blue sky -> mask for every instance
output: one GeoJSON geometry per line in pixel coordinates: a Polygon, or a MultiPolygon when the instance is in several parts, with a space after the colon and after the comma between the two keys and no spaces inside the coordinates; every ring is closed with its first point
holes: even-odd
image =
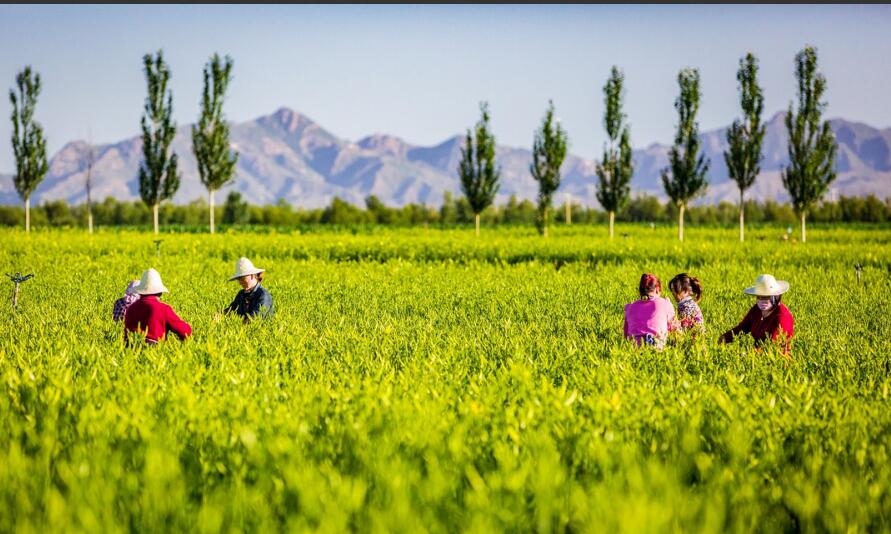
{"type": "MultiPolygon", "coordinates": [[[[162,47],[171,66],[175,116],[180,126],[197,119],[202,67],[212,53],[230,54],[235,60],[234,78],[225,108],[229,120],[247,121],[286,105],[309,116],[336,135],[353,141],[376,132],[390,133],[416,144],[431,145],[462,131],[477,120],[479,100],[488,100],[498,144],[529,146],[550,98],[570,136],[570,152],[589,158],[598,156],[604,140],[602,87],[614,63],[626,72],[626,109],[635,147],[671,141],[676,120],[677,72],[685,66],[700,68],[703,98],[698,119],[703,131],[727,125],[739,112],[735,74],[740,57],[750,50],[759,56],[768,116],[787,107],[795,92],[793,57],[806,43],[817,46],[820,68],[827,78],[828,116],[852,119],[883,128],[891,126],[891,6],[823,5],[814,6],[718,5],[641,6],[569,5],[336,6],[234,5],[26,6],[0,5],[0,79],[6,92],[14,86],[15,73],[29,63],[44,77],[36,118],[44,125],[51,155],[68,141],[89,136],[98,144],[136,136],[145,96],[141,56],[162,47]]],[[[0,172],[12,172],[10,102],[5,96],[0,103],[0,172]]]]}

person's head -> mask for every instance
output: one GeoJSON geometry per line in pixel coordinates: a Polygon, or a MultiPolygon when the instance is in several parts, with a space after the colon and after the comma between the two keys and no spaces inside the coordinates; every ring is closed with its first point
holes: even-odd
{"type": "Polygon", "coordinates": [[[658,297],[661,293],[661,283],[658,277],[653,274],[648,273],[644,273],[641,277],[639,285],[639,293],[641,298],[645,297],[651,299],[658,297]]]}
{"type": "Polygon", "coordinates": [[[772,310],[781,303],[782,295],[776,295],[772,296],[756,296],[756,306],[763,312],[768,312],[772,310]]]}
{"type": "Polygon", "coordinates": [[[677,301],[678,301],[690,295],[698,303],[702,297],[702,286],[698,278],[689,276],[687,273],[682,273],[675,276],[669,283],[669,288],[677,301]]]}
{"type": "Polygon", "coordinates": [[[140,280],[132,280],[128,285],[125,291],[125,295],[129,295],[138,296],[139,295],[136,290],[140,283],[140,280]]]}
{"type": "Polygon", "coordinates": [[[753,286],[745,289],[743,293],[756,296],[756,306],[764,313],[768,313],[779,305],[783,294],[789,290],[790,285],[787,281],[777,280],[770,274],[762,274],[757,277],[753,286]]]}
{"type": "Polygon", "coordinates": [[[143,273],[138,285],[134,288],[135,292],[142,296],[159,296],[160,294],[169,292],[162,282],[160,274],[155,269],[151,268],[143,272],[143,273]]]}
{"type": "Polygon", "coordinates": [[[265,273],[261,272],[256,274],[251,274],[239,277],[237,279],[239,283],[244,290],[248,291],[254,288],[258,283],[262,281],[264,274],[265,273]]]}
{"type": "Polygon", "coordinates": [[[260,269],[254,266],[252,262],[247,257],[241,257],[236,263],[235,273],[231,276],[229,280],[238,280],[242,288],[247,291],[252,289],[262,280],[265,269],[260,269]]]}

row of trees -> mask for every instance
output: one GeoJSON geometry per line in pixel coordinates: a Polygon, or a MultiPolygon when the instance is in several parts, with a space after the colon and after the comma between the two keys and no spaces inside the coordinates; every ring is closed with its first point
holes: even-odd
{"type": "MultiPolygon", "coordinates": [[[[411,204],[401,207],[387,206],[374,196],[366,198],[364,208],[336,198],[325,208],[305,209],[295,208],[283,201],[273,205],[259,206],[246,203],[239,193],[234,191],[229,193],[224,203],[214,209],[216,219],[227,226],[262,225],[281,227],[310,224],[455,225],[479,223],[490,225],[530,225],[537,222],[539,210],[535,202],[512,197],[500,206],[491,205],[477,215],[465,196],[454,197],[448,192],[440,208],[421,204],[411,204]]],[[[669,223],[677,220],[678,208],[674,203],[661,201],[654,196],[642,195],[630,199],[619,212],[611,214],[596,208],[588,208],[576,203],[556,209],[549,208],[548,224],[602,224],[612,221],[639,223],[669,223]]],[[[883,201],[871,195],[866,197],[841,197],[837,202],[823,201],[813,206],[809,216],[810,220],[826,223],[852,222],[879,223],[891,221],[891,197],[883,201]]],[[[153,211],[142,201],[118,201],[110,197],[93,205],[92,212],[98,224],[108,226],[144,226],[152,223],[153,211]]],[[[37,224],[61,227],[81,226],[87,214],[86,204],[70,206],[63,200],[44,202],[32,209],[32,221],[37,224]]],[[[199,228],[207,223],[208,200],[197,200],[185,205],[162,204],[159,210],[159,223],[199,228]]],[[[799,220],[792,205],[771,200],[763,202],[748,200],[744,203],[748,222],[779,224],[785,226],[794,224],[799,220]]],[[[725,226],[734,224],[738,216],[738,205],[727,201],[714,205],[693,205],[684,214],[693,223],[725,226]]],[[[0,226],[21,225],[23,206],[0,206],[0,226]]]]}
{"type": "MultiPolygon", "coordinates": [[[[154,231],[158,234],[160,205],[163,201],[171,199],[179,188],[181,178],[177,155],[170,150],[177,129],[173,118],[172,91],[168,88],[171,72],[160,50],[154,55],[146,54],[143,58],[147,92],[141,124],[143,147],[138,179],[141,200],[152,210],[154,231]]],[[[233,60],[229,57],[222,58],[215,53],[204,67],[204,84],[198,121],[192,128],[192,149],[197,161],[200,180],[208,190],[210,232],[214,234],[214,192],[233,181],[238,154],[230,149],[229,128],[222,110],[225,94],[232,77],[233,60]]],[[[41,86],[40,76],[27,65],[16,77],[17,91],[11,90],[13,133],[12,141],[16,165],[14,180],[15,189],[24,202],[26,232],[30,230],[30,198],[47,172],[46,140],[41,126],[33,117],[41,86]]],[[[90,145],[86,173],[87,208],[90,233],[92,228],[91,176],[95,153],[90,145]]]]}
{"type": "MultiPolygon", "coordinates": [[[[821,120],[826,104],[822,99],[826,86],[825,77],[818,72],[816,48],[807,45],[795,58],[798,102],[796,113],[791,103],[785,121],[789,137],[788,151],[790,163],[782,172],[782,181],[791,198],[794,209],[800,220],[802,241],[806,241],[806,216],[825,193],[836,176],[834,162],[837,146],[828,121],[821,120]]],[[[678,75],[679,95],[675,102],[678,118],[676,135],[669,153],[669,165],[660,173],[664,190],[677,209],[679,240],[683,240],[685,214],[690,202],[707,190],[710,161],[701,151],[699,129],[696,117],[701,99],[699,71],[686,67],[678,75]]],[[[758,82],[758,60],[749,52],[740,62],[737,74],[742,118],[734,120],[727,133],[728,148],[724,155],[730,178],[736,182],[740,190],[739,211],[740,241],[744,241],[745,191],[752,186],[759,172],[766,125],[762,122],[763,92],[758,82]]],[[[630,197],[630,182],[634,171],[629,129],[622,108],[624,76],[615,65],[603,89],[605,104],[604,124],[607,136],[602,158],[596,163],[598,201],[609,215],[609,233],[612,238],[615,214],[626,205],[630,197]]],[[[459,168],[463,192],[477,217],[491,203],[498,188],[500,170],[495,167],[495,140],[489,129],[488,104],[482,103],[482,117],[475,127],[475,136],[468,130],[459,168]]],[[[568,141],[566,133],[554,119],[554,107],[551,101],[540,128],[534,133],[532,175],[539,184],[537,227],[547,237],[547,211],[560,182],[560,168],[565,157],[568,141]]]]}
{"type": "MultiPolygon", "coordinates": [[[[796,55],[797,113],[791,103],[785,120],[789,138],[789,165],[783,170],[782,180],[800,220],[802,241],[806,241],[806,216],[835,178],[834,160],[837,147],[828,121],[822,121],[826,80],[818,71],[816,49],[808,45],[796,55]]],[[[177,155],[170,150],[177,126],[172,119],[172,92],[168,86],[171,73],[161,51],[143,56],[147,93],[142,120],[143,157],[139,171],[139,188],[142,201],[152,209],[154,230],[158,233],[160,203],[173,197],[180,185],[177,155]]],[[[232,76],[233,59],[214,54],[204,68],[204,82],[199,119],[192,129],[192,149],[197,161],[200,180],[208,191],[210,233],[215,231],[214,192],[233,180],[238,156],[230,147],[229,128],[221,108],[232,76]]],[[[685,213],[691,201],[706,191],[710,161],[701,152],[697,114],[701,100],[699,70],[687,67],[678,74],[679,95],[674,104],[679,116],[676,134],[669,155],[669,164],[662,172],[663,188],[677,209],[679,239],[683,241],[685,213]]],[[[765,126],[762,120],[763,92],[757,81],[758,61],[750,52],[741,60],[737,76],[743,118],[734,120],[727,133],[728,149],[724,155],[730,177],[737,183],[740,193],[739,209],[740,241],[744,240],[745,192],[759,175],[765,126]]],[[[633,167],[630,130],[623,112],[624,76],[615,65],[603,89],[606,110],[603,120],[607,136],[602,158],[596,162],[597,199],[608,215],[611,238],[615,216],[629,201],[633,167]]],[[[16,78],[18,92],[10,91],[13,113],[13,145],[16,162],[15,188],[24,201],[26,230],[30,231],[30,197],[47,171],[46,142],[41,126],[34,119],[34,110],[40,89],[40,76],[27,67],[16,78]]],[[[495,164],[495,138],[491,131],[488,104],[480,104],[481,117],[472,131],[468,128],[458,168],[462,191],[474,215],[477,236],[482,213],[492,204],[498,191],[501,171],[495,164]]],[[[545,238],[554,194],[560,185],[562,165],[568,150],[568,135],[556,118],[552,100],[539,127],[534,133],[530,173],[539,185],[535,224],[545,238]]],[[[86,179],[88,215],[92,232],[92,206],[90,180],[93,157],[89,159],[86,179]]]]}
{"type": "MultiPolygon", "coordinates": [[[[160,49],[155,56],[147,54],[143,58],[148,94],[141,123],[143,143],[143,158],[139,171],[140,196],[144,202],[152,207],[154,232],[158,233],[158,213],[161,202],[172,198],[179,187],[181,176],[177,168],[177,154],[171,153],[170,146],[175,135],[176,125],[172,119],[172,91],[168,88],[170,69],[163,59],[163,54],[160,49]]],[[[214,192],[233,180],[238,157],[230,148],[229,128],[222,111],[222,104],[232,75],[233,61],[229,56],[222,60],[218,54],[214,54],[204,68],[203,76],[204,80],[199,120],[192,128],[192,149],[195,156],[201,182],[208,189],[210,233],[215,233],[214,206],[214,192]]]]}

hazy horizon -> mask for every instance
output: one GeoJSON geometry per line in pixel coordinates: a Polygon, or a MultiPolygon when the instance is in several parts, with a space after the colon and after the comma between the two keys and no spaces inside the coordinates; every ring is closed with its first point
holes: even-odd
{"type": "MultiPolygon", "coordinates": [[[[795,95],[794,56],[806,43],[818,47],[819,67],[828,80],[826,118],[844,118],[880,128],[891,127],[891,61],[890,6],[689,6],[566,6],[230,6],[147,5],[129,6],[39,6],[3,5],[0,10],[7,31],[0,35],[0,46],[9,52],[0,57],[0,74],[7,92],[14,87],[15,73],[30,64],[44,80],[35,118],[44,125],[50,157],[68,141],[91,138],[98,145],[137,136],[145,95],[141,57],[162,47],[171,69],[175,119],[180,127],[197,119],[203,65],[212,53],[230,54],[235,62],[233,80],[224,110],[229,120],[242,123],[287,107],[308,116],[336,135],[354,141],[377,132],[393,135],[417,145],[433,145],[462,132],[477,120],[479,100],[489,101],[494,133],[500,145],[528,147],[550,98],[570,136],[570,152],[589,159],[598,157],[604,140],[602,87],[614,63],[626,74],[626,110],[635,148],[671,141],[676,120],[677,72],[686,65],[700,68],[703,95],[698,120],[702,131],[724,127],[740,114],[735,74],[739,60],[750,49],[761,61],[760,79],[765,91],[765,120],[786,108],[795,95]]],[[[11,106],[7,97],[0,108],[1,174],[15,170],[9,138],[11,106]]]]}

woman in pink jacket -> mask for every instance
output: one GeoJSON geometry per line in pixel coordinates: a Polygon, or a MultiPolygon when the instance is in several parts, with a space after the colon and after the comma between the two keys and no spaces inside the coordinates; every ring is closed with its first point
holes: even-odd
{"type": "Polygon", "coordinates": [[[661,297],[661,282],[654,274],[644,273],[640,279],[639,290],[640,299],[625,306],[624,336],[635,341],[637,345],[647,344],[661,350],[664,346],[669,332],[676,328],[674,307],[668,299],[661,297]]]}

